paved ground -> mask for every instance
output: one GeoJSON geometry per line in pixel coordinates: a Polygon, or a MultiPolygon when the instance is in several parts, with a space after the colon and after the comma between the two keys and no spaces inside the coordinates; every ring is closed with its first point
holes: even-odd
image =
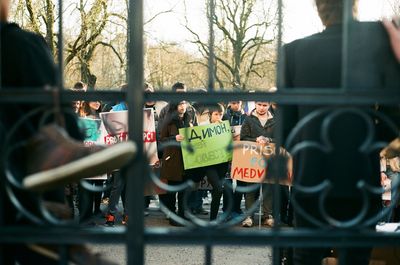
{"type": "MultiPolygon", "coordinates": [[[[204,259],[204,248],[200,246],[173,245],[165,246],[153,245],[145,248],[145,265],[199,265],[205,264],[204,259]]],[[[238,265],[247,264],[252,265],[271,264],[271,253],[269,248],[261,247],[252,247],[230,246],[228,247],[217,247],[213,248],[213,264],[218,265],[238,265]]],[[[94,249],[102,253],[107,257],[121,264],[126,264],[126,252],[125,247],[120,245],[116,246],[104,245],[99,246],[95,246],[94,249]]]]}
{"type": "MultiPolygon", "coordinates": [[[[203,246],[181,245],[150,245],[145,248],[145,264],[152,265],[200,265],[205,263],[205,250],[203,246]]],[[[267,247],[230,246],[217,246],[212,249],[213,264],[218,265],[233,265],[250,264],[254,265],[263,264],[271,264],[271,250],[267,247]]],[[[93,245],[93,250],[101,253],[108,258],[115,261],[119,264],[126,264],[126,250],[124,245],[93,245]]],[[[149,216],[145,217],[145,222],[146,226],[170,227],[164,213],[159,210],[157,201],[152,201],[149,210],[149,216]]],[[[97,225],[103,226],[104,219],[99,217],[94,220],[97,225]]],[[[239,224],[233,229],[259,229],[258,227],[248,228],[241,228],[239,224]]],[[[200,217],[204,219],[210,218],[206,215],[200,217]]],[[[269,229],[266,227],[261,227],[261,229],[269,229]]],[[[205,207],[208,208],[207,202],[205,207]]],[[[118,218],[117,223],[120,223],[118,218]]]]}

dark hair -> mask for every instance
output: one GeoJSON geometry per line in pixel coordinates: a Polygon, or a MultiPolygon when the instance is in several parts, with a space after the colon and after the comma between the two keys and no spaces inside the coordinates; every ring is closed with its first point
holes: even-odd
{"type": "MultiPolygon", "coordinates": [[[[83,101],[80,106],[78,111],[78,115],[81,117],[84,117],[91,114],[91,109],[89,105],[90,102],[84,101],[83,101]]],[[[101,112],[101,107],[97,110],[95,110],[96,115],[99,115],[100,111],[101,112]]],[[[99,101],[98,101],[100,104],[101,105],[101,102],[99,101]]]]}
{"type": "Polygon", "coordinates": [[[218,104],[213,104],[209,105],[209,115],[212,116],[210,115],[214,112],[220,112],[224,113],[224,108],[221,104],[217,103],[218,104]]]}
{"type": "MultiPolygon", "coordinates": [[[[319,16],[324,26],[329,26],[333,25],[340,24],[342,23],[343,15],[343,8],[344,0],[315,0],[315,1],[319,16]]],[[[358,1],[359,0],[352,0],[353,2],[353,15],[357,13],[358,1]]]]}
{"type": "Polygon", "coordinates": [[[177,89],[186,89],[186,85],[185,84],[180,82],[176,82],[172,87],[172,91],[175,92],[176,92],[177,89]]]}
{"type": "Polygon", "coordinates": [[[86,86],[87,88],[86,84],[81,81],[79,81],[75,83],[73,87],[73,89],[80,90],[86,90],[86,86]]]}
{"type": "Polygon", "coordinates": [[[169,104],[168,113],[172,113],[177,111],[178,107],[181,103],[182,102],[170,102],[169,104]]]}
{"type": "Polygon", "coordinates": [[[170,103],[168,111],[166,115],[166,120],[167,124],[169,124],[173,123],[179,128],[189,127],[192,122],[191,118],[187,111],[184,114],[182,119],[180,119],[177,111],[178,107],[181,104],[179,103],[170,103]]]}

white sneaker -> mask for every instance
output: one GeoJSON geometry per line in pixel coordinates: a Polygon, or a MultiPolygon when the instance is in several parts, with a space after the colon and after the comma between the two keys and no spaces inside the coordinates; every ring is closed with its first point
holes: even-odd
{"type": "Polygon", "coordinates": [[[253,221],[251,217],[249,215],[242,223],[242,227],[252,227],[253,225],[253,221]]]}
{"type": "Polygon", "coordinates": [[[274,225],[274,219],[272,215],[268,215],[268,218],[264,221],[264,225],[271,227],[275,226],[274,225]]]}

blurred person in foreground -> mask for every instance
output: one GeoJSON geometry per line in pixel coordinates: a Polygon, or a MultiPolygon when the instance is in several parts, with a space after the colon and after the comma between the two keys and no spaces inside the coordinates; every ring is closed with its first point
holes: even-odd
{"type": "MultiPolygon", "coordinates": [[[[353,108],[344,106],[334,109],[324,109],[313,106],[292,106],[283,108],[284,135],[287,136],[296,123],[311,114],[315,114],[296,136],[288,148],[289,153],[291,147],[309,141],[315,148],[303,148],[293,156],[294,167],[293,199],[309,216],[302,215],[295,208],[295,226],[309,228],[318,225],[311,221],[311,217],[320,226],[331,226],[333,221],[336,227],[346,227],[348,221],[353,220],[362,212],[365,202],[368,206],[359,226],[351,229],[363,228],[363,221],[375,216],[379,213],[381,199],[379,194],[368,193],[367,198],[363,198],[363,192],[357,185],[360,180],[374,187],[380,187],[380,177],[379,150],[366,150],[362,148],[371,135],[371,144],[375,141],[380,141],[381,134],[375,126],[373,108],[353,108]],[[316,195],[303,193],[295,190],[297,185],[313,187],[327,180],[331,182],[332,189],[321,191],[316,195]],[[324,198],[321,209],[318,204],[324,198]],[[327,220],[326,215],[333,219],[327,220]],[[318,116],[315,111],[321,111],[318,116]],[[325,193],[327,197],[320,197],[325,193]],[[318,143],[320,147],[315,147],[318,143]]],[[[282,64],[284,72],[281,87],[290,88],[307,88],[324,89],[341,87],[342,40],[343,0],[315,0],[319,16],[325,28],[322,32],[305,38],[294,41],[284,46],[284,54],[282,64]]],[[[329,250],[321,248],[311,249],[295,248],[294,253],[294,264],[311,265],[320,263],[329,250]]],[[[368,264],[371,248],[348,248],[345,257],[345,264],[368,264]]],[[[353,16],[357,14],[358,1],[353,1],[353,16]]],[[[364,224],[370,229],[374,228],[376,224],[364,224]]],[[[355,69],[349,68],[350,73],[355,69]]]]}
{"type": "MultiPolygon", "coordinates": [[[[7,197],[4,185],[12,185],[11,189],[21,206],[40,219],[45,219],[39,210],[42,206],[53,215],[61,219],[68,219],[72,217],[68,207],[64,201],[64,189],[63,185],[78,179],[105,172],[120,167],[133,157],[135,153],[135,146],[131,143],[111,149],[85,147],[82,142],[83,136],[78,128],[76,115],[71,111],[70,105],[61,107],[69,110],[61,113],[51,104],[30,104],[5,104],[0,106],[0,133],[4,133],[7,138],[7,142],[2,143],[0,153],[5,154],[10,151],[9,155],[3,157],[4,164],[17,182],[21,182],[22,187],[18,187],[4,181],[0,181],[0,193],[2,204],[0,216],[3,225],[32,225],[31,220],[22,212],[17,211],[7,197]],[[25,118],[13,134],[9,135],[18,122],[25,118]],[[43,115],[53,108],[56,110],[47,116],[43,115]],[[37,192],[41,193],[43,202],[39,201],[37,192]],[[65,124],[65,129],[56,123],[65,124]],[[42,110],[37,114],[31,112],[42,110]],[[14,146],[19,147],[9,151],[14,146]],[[82,166],[77,168],[77,163],[82,166]]],[[[10,0],[0,0],[0,50],[1,80],[0,87],[12,90],[41,90],[54,87],[58,84],[57,73],[53,58],[43,37],[20,29],[16,24],[7,22],[10,4],[10,0]]],[[[57,251],[59,246],[41,245],[33,243],[16,245],[2,250],[3,254],[0,258],[0,264],[58,264],[59,255],[57,251]]],[[[69,260],[77,264],[115,264],[95,255],[82,245],[70,245],[68,249],[69,260]]],[[[0,171],[0,178],[6,178],[5,171],[0,171]]]]}

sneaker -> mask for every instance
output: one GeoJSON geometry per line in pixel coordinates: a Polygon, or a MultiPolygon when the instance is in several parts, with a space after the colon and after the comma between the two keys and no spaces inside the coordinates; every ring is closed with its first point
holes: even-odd
{"type": "Polygon", "coordinates": [[[64,129],[56,125],[49,125],[44,127],[30,140],[26,146],[27,160],[27,168],[28,176],[23,179],[23,186],[28,189],[34,191],[43,191],[69,183],[83,178],[97,176],[118,169],[135,156],[136,152],[136,145],[132,142],[124,142],[109,147],[97,146],[91,146],[87,147],[82,143],[75,140],[69,137],[64,129]]]}
{"type": "Polygon", "coordinates": [[[110,226],[114,226],[115,222],[115,216],[113,214],[109,213],[106,216],[106,221],[105,225],[110,226]]]}
{"type": "Polygon", "coordinates": [[[268,217],[269,218],[265,219],[264,224],[266,226],[273,227],[274,225],[274,219],[272,215],[268,215],[268,217]]]}
{"type": "Polygon", "coordinates": [[[128,215],[126,214],[124,214],[122,220],[122,225],[127,225],[128,223],[128,215]]]}
{"type": "Polygon", "coordinates": [[[242,223],[242,227],[252,227],[253,225],[253,220],[249,215],[242,223]]]}

